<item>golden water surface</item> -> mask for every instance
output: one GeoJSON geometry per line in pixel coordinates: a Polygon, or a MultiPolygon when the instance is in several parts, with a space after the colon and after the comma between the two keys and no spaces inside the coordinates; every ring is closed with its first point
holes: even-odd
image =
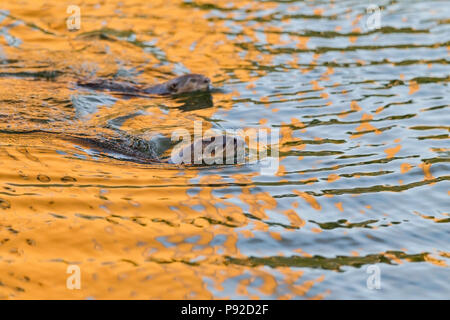
{"type": "Polygon", "coordinates": [[[381,29],[367,29],[366,4],[359,1],[256,1],[238,0],[62,1],[0,0],[0,299],[218,299],[393,298],[450,298],[449,169],[449,10],[448,1],[381,1],[381,29]],[[156,134],[167,137],[178,127],[191,131],[195,120],[201,120],[205,129],[276,129],[280,130],[280,165],[275,175],[262,175],[259,165],[181,167],[164,163],[140,164],[63,139],[61,135],[110,133],[104,125],[119,118],[121,129],[133,134],[156,134]],[[78,88],[75,81],[82,78],[101,77],[151,84],[188,72],[208,75],[217,89],[209,96],[185,98],[125,98],[78,88]],[[366,287],[367,266],[375,264],[381,269],[381,290],[371,290],[366,287]],[[68,5],[78,5],[81,10],[81,29],[76,31],[67,30],[68,5]],[[70,290],[66,285],[68,265],[80,266],[82,288],[70,290]]]}

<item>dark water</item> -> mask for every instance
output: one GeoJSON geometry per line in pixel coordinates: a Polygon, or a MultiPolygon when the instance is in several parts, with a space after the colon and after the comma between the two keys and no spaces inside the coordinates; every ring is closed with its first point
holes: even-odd
{"type": "Polygon", "coordinates": [[[360,298],[364,299],[421,298],[450,299],[449,158],[449,102],[450,6],[448,1],[374,1],[380,8],[380,28],[373,29],[374,13],[367,13],[368,1],[223,1],[81,2],[81,30],[69,32],[66,26],[66,4],[55,1],[3,2],[0,7],[0,262],[0,298],[238,298],[249,299],[360,298]],[[205,128],[223,129],[278,129],[280,133],[280,167],[275,175],[262,175],[258,163],[239,166],[186,168],[164,164],[144,165],[62,139],[62,135],[81,134],[89,136],[115,134],[104,125],[111,123],[130,133],[152,138],[165,150],[172,131],[182,128],[192,131],[194,121],[202,121],[205,128]],[[213,93],[175,98],[126,98],[105,92],[92,92],[76,87],[77,79],[98,76],[142,83],[156,83],[187,72],[200,73],[209,76],[217,89],[213,93]],[[71,263],[79,266],[83,275],[81,291],[66,289],[67,267],[71,263]],[[381,289],[368,289],[372,265],[378,268],[381,289]]]}

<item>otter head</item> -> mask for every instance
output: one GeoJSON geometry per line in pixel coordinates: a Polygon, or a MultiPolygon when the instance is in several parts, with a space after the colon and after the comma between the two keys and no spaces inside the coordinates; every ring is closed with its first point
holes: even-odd
{"type": "Polygon", "coordinates": [[[173,150],[170,163],[191,165],[202,164],[210,165],[215,164],[240,164],[244,163],[245,149],[245,141],[241,137],[230,135],[217,134],[218,135],[201,138],[195,140],[191,143],[186,144],[182,143],[173,150]]]}
{"type": "Polygon", "coordinates": [[[208,91],[211,83],[210,79],[202,75],[198,74],[188,74],[176,78],[171,80],[165,83],[170,94],[177,94],[190,92],[201,91],[208,91]]]}

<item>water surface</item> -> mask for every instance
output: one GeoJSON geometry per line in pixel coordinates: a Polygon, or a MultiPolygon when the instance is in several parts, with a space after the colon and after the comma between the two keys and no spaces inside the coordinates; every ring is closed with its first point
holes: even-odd
{"type": "Polygon", "coordinates": [[[116,1],[72,1],[81,8],[81,30],[67,31],[65,1],[2,1],[0,19],[0,293],[2,299],[61,298],[204,299],[219,298],[259,299],[420,298],[450,299],[449,168],[449,101],[450,7],[448,1],[375,1],[381,7],[381,29],[368,28],[367,3],[359,1],[116,1]],[[259,163],[239,166],[186,168],[157,163],[144,165],[62,139],[62,135],[81,134],[88,136],[114,133],[104,126],[111,123],[132,134],[157,138],[163,150],[172,132],[180,128],[192,130],[194,121],[201,121],[206,129],[280,129],[280,167],[275,175],[261,175],[259,163]],[[77,88],[76,80],[89,77],[104,77],[151,84],[188,72],[206,74],[218,89],[211,94],[173,99],[128,98],[77,88]],[[82,272],[81,290],[66,289],[67,266],[77,264],[82,272]],[[374,265],[380,269],[381,290],[367,288],[368,267],[374,265]]]}

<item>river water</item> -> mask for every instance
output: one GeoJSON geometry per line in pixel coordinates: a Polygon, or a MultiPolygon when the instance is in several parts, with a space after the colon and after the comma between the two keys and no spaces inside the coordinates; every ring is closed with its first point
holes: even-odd
{"type": "Polygon", "coordinates": [[[449,159],[449,102],[450,6],[448,1],[374,1],[375,9],[367,11],[369,1],[261,1],[233,0],[71,1],[80,8],[80,29],[68,31],[68,3],[61,1],[0,1],[0,299],[62,298],[67,299],[341,299],[450,298],[449,159]],[[262,171],[260,162],[234,166],[177,166],[164,163],[144,164],[62,138],[66,135],[80,134],[89,136],[113,134],[110,123],[129,133],[153,138],[167,154],[171,133],[180,128],[192,132],[195,121],[201,121],[203,128],[272,130],[279,133],[279,165],[270,175],[262,171]],[[126,97],[78,88],[77,79],[101,77],[151,85],[188,72],[210,76],[215,89],[211,93],[169,98],[126,97]],[[67,282],[74,264],[81,271],[80,289],[71,289],[67,282]]]}

